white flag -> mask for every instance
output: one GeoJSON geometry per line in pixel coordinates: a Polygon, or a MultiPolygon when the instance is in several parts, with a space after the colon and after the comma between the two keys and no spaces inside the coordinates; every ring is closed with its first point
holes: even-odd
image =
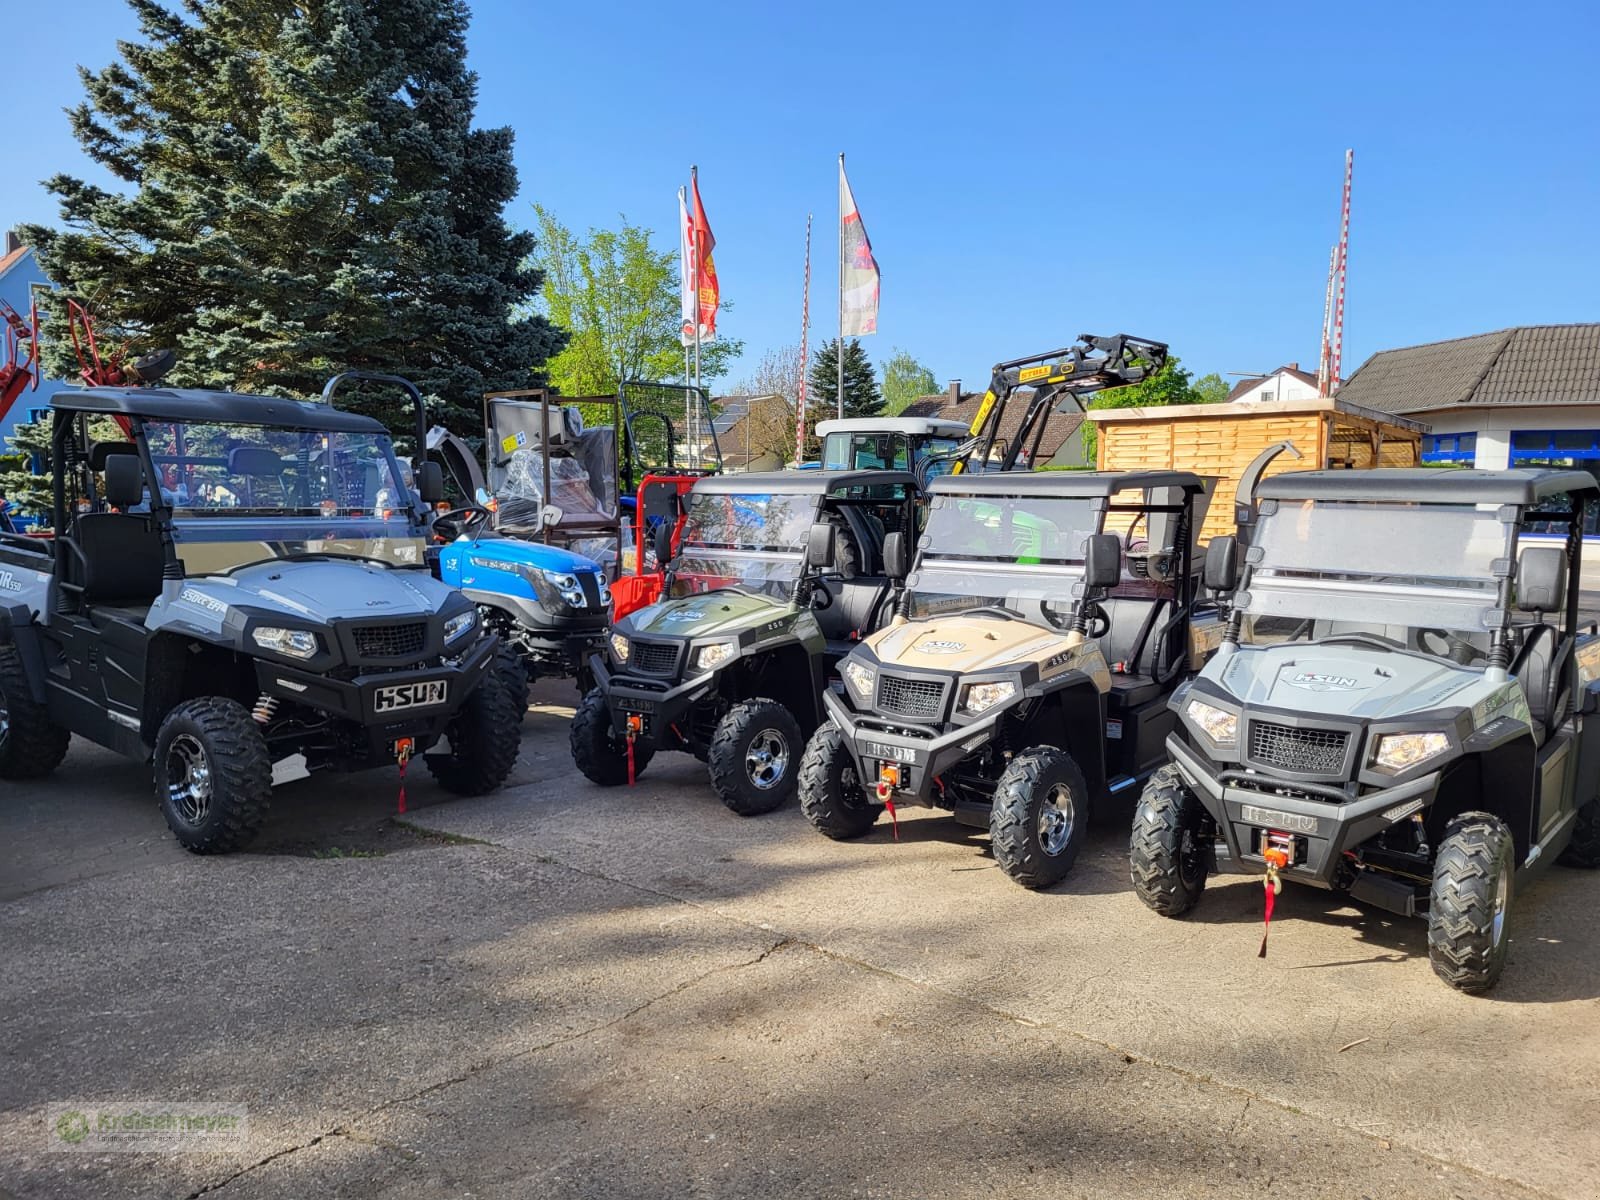
{"type": "Polygon", "coordinates": [[[856,336],[876,333],[880,283],[879,269],[849,186],[841,156],[839,167],[841,230],[841,260],[840,264],[841,298],[840,326],[842,336],[856,336]]]}
{"type": "Polygon", "coordinates": [[[680,336],[682,344],[686,347],[693,345],[695,340],[695,324],[698,314],[698,305],[695,287],[694,244],[693,229],[687,207],[685,189],[680,188],[678,194],[680,217],[679,225],[680,237],[680,271],[681,319],[680,336]]]}

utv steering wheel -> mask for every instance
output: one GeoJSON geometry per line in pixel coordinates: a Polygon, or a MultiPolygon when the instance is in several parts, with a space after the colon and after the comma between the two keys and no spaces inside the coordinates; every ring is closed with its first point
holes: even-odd
{"type": "MultiPolygon", "coordinates": [[[[1084,609],[1085,626],[1084,635],[1085,639],[1100,639],[1109,633],[1111,624],[1109,616],[1098,602],[1090,602],[1084,609]]],[[[1056,628],[1064,630],[1071,630],[1071,617],[1047,605],[1042,605],[1042,611],[1047,621],[1056,628]]]]}
{"type": "Polygon", "coordinates": [[[1454,635],[1445,629],[1432,627],[1424,627],[1417,630],[1416,636],[1419,649],[1429,654],[1448,659],[1461,665],[1469,665],[1480,653],[1471,643],[1454,635]],[[1443,650],[1434,648],[1433,642],[1443,643],[1443,650]]]}
{"type": "Polygon", "coordinates": [[[819,579],[812,587],[809,603],[812,611],[825,611],[833,607],[835,601],[833,595],[819,579]]]}
{"type": "Polygon", "coordinates": [[[481,505],[474,504],[451,509],[434,517],[431,526],[432,532],[448,541],[453,541],[464,533],[474,530],[492,517],[488,509],[481,505]]]}

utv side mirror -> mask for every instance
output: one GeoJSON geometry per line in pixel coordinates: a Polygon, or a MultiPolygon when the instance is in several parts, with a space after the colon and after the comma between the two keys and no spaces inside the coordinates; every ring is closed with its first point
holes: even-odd
{"type": "Polygon", "coordinates": [[[674,522],[664,521],[656,526],[652,543],[658,567],[664,568],[672,557],[672,542],[674,527],[674,522]]]}
{"type": "Polygon", "coordinates": [[[833,525],[819,521],[811,526],[806,544],[805,561],[807,566],[818,571],[829,569],[834,563],[836,530],[833,525]]]}
{"type": "Polygon", "coordinates": [[[885,574],[892,580],[903,580],[909,573],[909,557],[904,534],[898,530],[885,534],[882,552],[885,574]]]}
{"type": "Polygon", "coordinates": [[[1240,548],[1235,535],[1223,535],[1212,539],[1207,547],[1203,570],[1203,583],[1208,590],[1223,595],[1231,594],[1237,589],[1241,576],[1240,548]]]}
{"type": "Polygon", "coordinates": [[[1113,588],[1121,581],[1122,559],[1121,539],[1115,534],[1094,534],[1087,539],[1085,566],[1085,584],[1087,589],[1096,591],[1113,588]]]}
{"type": "Polygon", "coordinates": [[[431,461],[422,463],[417,471],[416,477],[418,493],[424,503],[431,506],[444,500],[444,488],[443,473],[440,464],[431,461]]]}
{"type": "Polygon", "coordinates": [[[135,454],[118,454],[107,457],[104,471],[105,499],[109,505],[124,509],[139,505],[143,499],[143,467],[139,456],[135,454]]]}
{"type": "Polygon", "coordinates": [[[1564,609],[1567,577],[1567,564],[1565,550],[1555,547],[1532,547],[1522,551],[1519,560],[1516,582],[1516,604],[1519,611],[1550,613],[1564,609]]]}

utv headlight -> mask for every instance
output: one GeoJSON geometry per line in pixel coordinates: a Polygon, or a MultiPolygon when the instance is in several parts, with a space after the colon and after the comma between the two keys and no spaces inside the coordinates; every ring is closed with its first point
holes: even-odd
{"type": "Polygon", "coordinates": [[[1214,743],[1220,746],[1230,746],[1236,744],[1238,731],[1238,716],[1197,699],[1191,699],[1185,709],[1185,715],[1214,743]]]}
{"type": "Polygon", "coordinates": [[[706,672],[714,670],[732,657],[735,652],[735,645],[729,641],[702,646],[695,656],[695,671],[706,672]]]}
{"type": "Polygon", "coordinates": [[[625,635],[618,633],[612,633],[609,640],[612,656],[619,663],[624,665],[628,662],[631,649],[630,641],[625,635]]]}
{"type": "Polygon", "coordinates": [[[847,659],[842,666],[842,674],[852,694],[862,703],[870,703],[873,697],[876,679],[876,671],[874,667],[852,659],[847,659]]]}
{"type": "Polygon", "coordinates": [[[252,636],[256,645],[266,650],[289,657],[304,660],[315,656],[320,648],[315,633],[303,630],[293,630],[276,627],[261,626],[254,629],[252,636]]]}
{"type": "Polygon", "coordinates": [[[469,610],[450,618],[445,622],[444,631],[444,640],[446,644],[451,644],[474,628],[476,624],[476,613],[469,610]]]}
{"type": "Polygon", "coordinates": [[[998,681],[994,682],[970,684],[965,690],[960,707],[969,714],[978,715],[1001,703],[1011,699],[1016,693],[1016,684],[1012,681],[998,681]]]}
{"type": "Polygon", "coordinates": [[[1383,735],[1378,738],[1373,760],[1375,765],[1391,770],[1398,771],[1413,767],[1445,753],[1450,745],[1448,736],[1441,732],[1425,732],[1383,735]]]}

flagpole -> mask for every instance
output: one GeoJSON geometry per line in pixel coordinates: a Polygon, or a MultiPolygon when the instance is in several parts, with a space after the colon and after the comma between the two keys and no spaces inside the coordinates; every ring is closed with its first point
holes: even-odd
{"type": "MultiPolygon", "coordinates": [[[[701,293],[701,255],[697,235],[694,257],[694,390],[691,397],[691,402],[694,408],[695,418],[691,420],[691,444],[696,444],[697,434],[698,414],[701,392],[701,324],[700,315],[701,293]]],[[[697,198],[697,166],[691,165],[691,177],[697,198]]]]}
{"type": "MultiPolygon", "coordinates": [[[[679,205],[680,268],[685,274],[681,287],[692,287],[694,282],[689,262],[688,221],[686,190],[680,186],[678,193],[679,205]]],[[[680,339],[683,343],[684,363],[684,412],[686,434],[691,423],[693,401],[690,344],[682,339],[680,330],[680,339]]],[[[687,465],[691,467],[698,465],[698,455],[691,441],[686,445],[687,465]]],[[[675,464],[668,463],[669,468],[675,468],[675,464]]]]}
{"type": "Polygon", "coordinates": [[[796,435],[795,461],[797,465],[804,461],[804,452],[806,425],[806,377],[809,319],[809,293],[811,273],[811,248],[812,214],[808,213],[806,228],[804,277],[803,282],[802,323],[797,388],[796,435]]]}
{"type": "Polygon", "coordinates": [[[841,151],[839,155],[839,166],[841,182],[839,201],[839,270],[838,293],[838,339],[836,345],[837,386],[836,395],[836,413],[839,418],[844,418],[844,343],[845,254],[844,207],[844,192],[842,184],[844,176],[844,155],[841,151]]]}

